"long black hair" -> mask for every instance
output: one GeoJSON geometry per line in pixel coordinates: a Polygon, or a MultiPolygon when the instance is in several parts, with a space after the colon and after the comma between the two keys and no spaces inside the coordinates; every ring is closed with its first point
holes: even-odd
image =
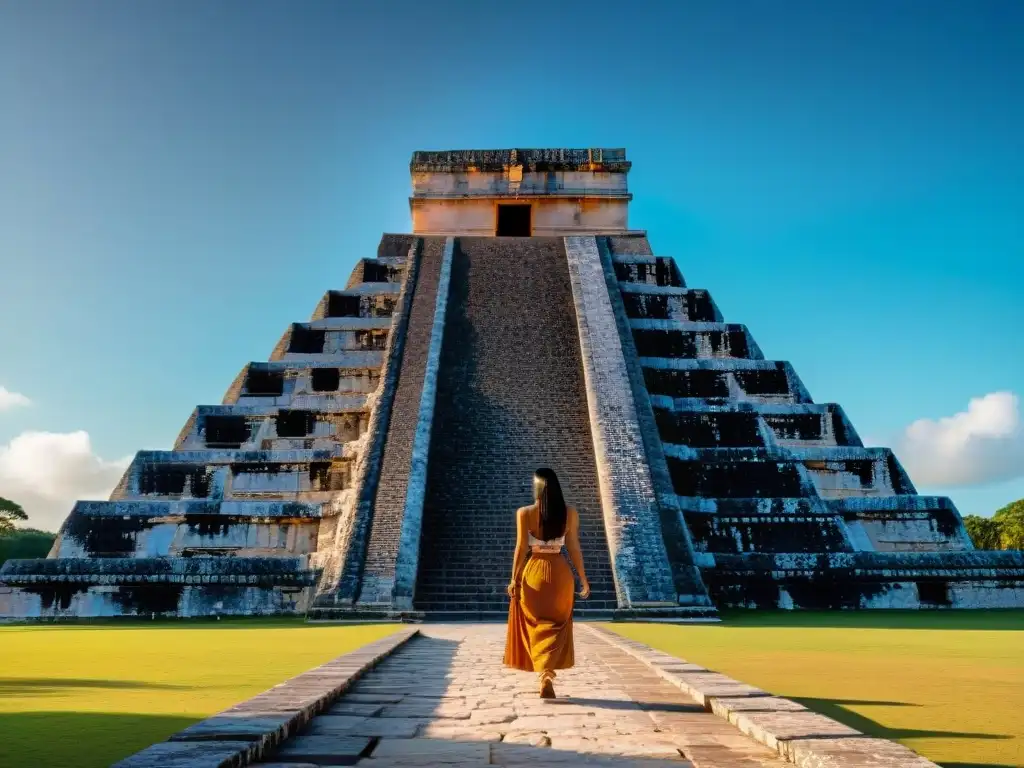
{"type": "Polygon", "coordinates": [[[541,538],[545,540],[555,539],[565,534],[567,521],[567,508],[559,481],[554,471],[548,468],[538,468],[534,474],[534,488],[535,500],[538,506],[541,538]]]}

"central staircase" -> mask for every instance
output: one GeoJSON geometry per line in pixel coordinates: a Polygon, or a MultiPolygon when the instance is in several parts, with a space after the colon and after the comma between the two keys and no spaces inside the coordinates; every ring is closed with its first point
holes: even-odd
{"type": "Polygon", "coordinates": [[[462,238],[456,240],[431,442],[415,608],[437,618],[500,618],[508,611],[507,595],[516,533],[515,510],[532,502],[532,472],[547,465],[558,473],[568,503],[578,508],[581,519],[581,545],[593,595],[585,602],[577,602],[578,611],[593,615],[614,610],[617,604],[603,522],[572,293],[562,238],[462,238]]]}

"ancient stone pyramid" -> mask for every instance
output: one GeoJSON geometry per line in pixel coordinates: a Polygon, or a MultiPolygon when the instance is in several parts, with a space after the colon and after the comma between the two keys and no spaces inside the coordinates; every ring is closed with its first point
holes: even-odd
{"type": "Polygon", "coordinates": [[[645,234],[627,228],[629,166],[622,149],[416,152],[411,163],[413,235],[384,235],[375,258],[360,260],[345,288],[327,292],[308,321],[292,324],[266,361],[247,364],[219,405],[196,408],[171,451],[140,451],[109,501],[77,503],[47,559],[11,561],[0,572],[0,616],[206,615],[305,612],[318,617],[498,617],[505,609],[517,506],[530,502],[531,474],[536,466],[554,467],[582,517],[582,539],[594,596],[578,606],[583,615],[658,618],[714,616],[716,606],[836,608],[1024,606],[1024,557],[1019,553],[974,551],[957,510],[947,498],[919,496],[891,450],[865,447],[839,405],[814,403],[789,363],[766,359],[744,325],[726,323],[707,290],[688,288],[673,259],[653,255],[645,234]]]}

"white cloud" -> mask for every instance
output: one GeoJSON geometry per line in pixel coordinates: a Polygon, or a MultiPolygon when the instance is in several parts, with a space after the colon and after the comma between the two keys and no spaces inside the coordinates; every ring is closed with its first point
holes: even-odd
{"type": "Polygon", "coordinates": [[[0,412],[30,405],[31,403],[30,399],[21,393],[9,391],[0,384],[0,412]]]}
{"type": "Polygon", "coordinates": [[[991,393],[979,398],[972,398],[966,410],[937,420],[921,419],[910,424],[897,441],[895,451],[915,484],[939,488],[970,486],[1024,476],[1024,428],[1021,421],[1019,398],[1011,391],[991,393]]]}
{"type": "Polygon", "coordinates": [[[0,444],[0,495],[21,504],[29,516],[28,525],[55,531],[67,516],[78,499],[106,499],[119,481],[131,458],[108,461],[94,454],[89,436],[84,430],[69,433],[23,432],[5,445],[0,444]]]}

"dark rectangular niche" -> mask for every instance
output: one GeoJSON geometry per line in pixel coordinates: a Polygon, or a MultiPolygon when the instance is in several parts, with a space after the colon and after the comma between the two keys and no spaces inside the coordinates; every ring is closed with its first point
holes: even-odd
{"type": "Polygon", "coordinates": [[[725,372],[698,369],[682,370],[643,368],[646,387],[651,395],[663,395],[676,398],[725,398],[730,396],[725,372]]]}
{"type": "Polygon", "coordinates": [[[646,319],[669,319],[669,299],[666,295],[646,294],[641,294],[630,292],[623,292],[622,297],[627,316],[631,318],[646,319]]]}
{"type": "Polygon", "coordinates": [[[249,440],[251,431],[250,424],[245,416],[223,415],[208,415],[204,419],[205,442],[207,446],[237,448],[249,440]]]}
{"type": "Polygon", "coordinates": [[[293,324],[289,348],[289,352],[304,354],[322,354],[325,345],[326,333],[324,329],[312,329],[300,324],[293,324]]]}
{"type": "Polygon", "coordinates": [[[746,333],[741,330],[731,330],[727,331],[712,331],[707,334],[713,353],[727,351],[731,357],[748,359],[750,352],[746,333]]]}
{"type": "Polygon", "coordinates": [[[644,357],[697,358],[697,349],[693,332],[671,331],[644,329],[634,329],[633,335],[638,355],[644,357]]]}
{"type": "Polygon", "coordinates": [[[267,396],[278,397],[283,394],[284,386],[284,373],[280,371],[273,371],[250,368],[247,373],[244,388],[245,394],[255,396],[267,396]]]}
{"type": "Polygon", "coordinates": [[[157,495],[168,496],[183,495],[188,491],[193,498],[204,498],[208,496],[210,478],[206,466],[179,464],[144,464],[140,471],[138,480],[140,493],[144,495],[157,495]]]}
{"type": "MultiPolygon", "coordinates": [[[[821,440],[824,435],[823,414],[817,413],[796,413],[792,414],[766,414],[764,418],[780,440],[821,440]]],[[[830,415],[824,414],[826,418],[830,415]]]]}
{"type": "Polygon", "coordinates": [[[339,462],[335,464],[328,462],[314,462],[309,464],[309,478],[312,491],[342,491],[348,486],[348,476],[349,470],[347,462],[339,462]]]}
{"type": "Polygon", "coordinates": [[[942,581],[919,581],[917,584],[919,599],[922,604],[937,606],[947,606],[951,604],[948,582],[942,581]]]}
{"type": "Polygon", "coordinates": [[[335,292],[331,292],[328,296],[328,300],[326,314],[327,317],[359,317],[361,314],[361,296],[344,294],[335,292]]]}
{"type": "Polygon", "coordinates": [[[734,372],[734,376],[742,390],[749,395],[784,395],[790,393],[790,389],[788,377],[785,371],[779,368],[773,369],[759,369],[734,372]]]}
{"type": "Polygon", "coordinates": [[[827,517],[816,517],[761,520],[756,517],[737,519],[722,519],[715,515],[685,515],[697,551],[718,553],[763,552],[777,553],[842,551],[845,547],[843,537],[835,520],[827,517]]]}
{"type": "Polygon", "coordinates": [[[789,462],[759,461],[744,461],[712,463],[676,459],[668,456],[669,471],[675,491],[679,496],[710,498],[783,498],[804,496],[799,474],[795,466],[789,462]]]}
{"type": "Polygon", "coordinates": [[[316,421],[316,415],[310,411],[300,410],[281,410],[275,418],[277,436],[283,438],[299,438],[308,436],[313,432],[316,421]]]}
{"type": "Polygon", "coordinates": [[[392,282],[397,272],[394,268],[388,265],[367,261],[363,263],[363,282],[392,282]]]}
{"type": "Polygon", "coordinates": [[[758,426],[757,414],[746,412],[675,412],[655,409],[655,418],[661,438],[667,443],[683,445],[696,448],[731,447],[759,447],[764,445],[758,426]]]}
{"type": "Polygon", "coordinates": [[[689,319],[695,322],[714,322],[717,320],[713,304],[709,293],[703,290],[691,290],[686,295],[686,300],[689,319]]]}
{"type": "Polygon", "coordinates": [[[620,282],[647,284],[651,283],[665,287],[678,287],[679,283],[673,270],[671,260],[659,258],[653,263],[642,262],[636,263],[615,263],[615,269],[617,277],[620,282]]]}
{"type": "Polygon", "coordinates": [[[699,354],[698,335],[705,335],[713,353],[719,354],[724,352],[735,358],[749,358],[749,351],[746,334],[742,330],[682,331],[672,330],[636,329],[633,334],[638,353],[642,357],[698,358],[699,354]]]}
{"type": "Polygon", "coordinates": [[[338,390],[340,386],[340,370],[337,368],[313,368],[311,371],[311,385],[314,392],[334,392],[338,390]]]}
{"type": "Polygon", "coordinates": [[[371,351],[382,350],[386,348],[387,337],[386,332],[369,330],[355,331],[356,343],[360,350],[371,351]]]}

